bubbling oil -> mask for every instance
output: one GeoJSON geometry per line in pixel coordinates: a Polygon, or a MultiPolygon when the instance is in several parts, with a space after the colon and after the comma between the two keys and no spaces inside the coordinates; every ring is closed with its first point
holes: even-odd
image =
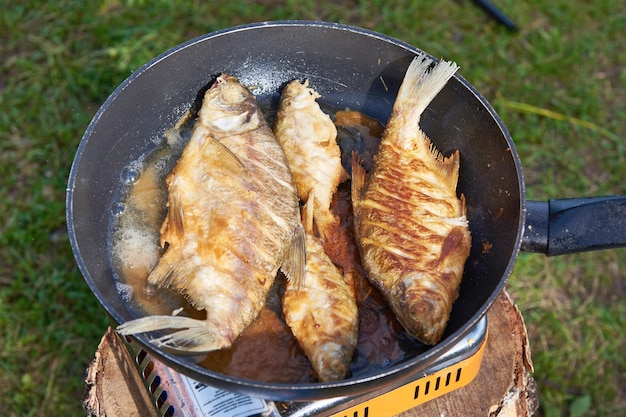
{"type": "MultiPolygon", "coordinates": [[[[149,286],[147,279],[163,252],[160,240],[160,227],[166,215],[167,190],[165,180],[180,156],[190,136],[194,121],[187,115],[175,128],[168,132],[155,150],[133,162],[121,171],[117,202],[112,206],[109,248],[118,292],[136,316],[163,314],[168,315],[182,307],[187,315],[201,319],[205,313],[194,310],[180,294],[166,288],[149,286]]],[[[350,370],[352,376],[364,375],[384,368],[405,359],[409,353],[415,355],[423,351],[424,347],[408,338],[378,291],[369,284],[362,269],[352,231],[352,215],[349,181],[340,186],[330,209],[343,220],[335,246],[324,249],[335,254],[334,262],[342,269],[350,268],[355,281],[360,323],[357,349],[350,370]]],[[[218,372],[238,377],[267,382],[294,383],[315,381],[311,366],[285,322],[281,311],[280,300],[284,291],[284,278],[280,272],[264,308],[255,322],[246,329],[230,348],[210,353],[198,361],[199,365],[218,372]],[[259,363],[251,363],[251,357],[259,363]]],[[[359,153],[366,168],[370,167],[382,130],[380,123],[357,112],[325,108],[322,104],[323,111],[335,117],[344,168],[350,172],[351,154],[353,150],[359,153]]],[[[265,117],[274,118],[272,112],[265,117]]]]}
{"type": "Polygon", "coordinates": [[[123,299],[139,314],[170,314],[172,310],[181,306],[182,300],[181,296],[166,289],[150,287],[147,283],[148,275],[156,265],[162,253],[159,230],[165,216],[167,194],[165,184],[165,178],[175,164],[182,151],[185,141],[181,135],[183,131],[175,130],[166,133],[165,139],[159,147],[149,154],[132,163],[123,169],[120,175],[120,187],[117,201],[112,208],[112,225],[109,243],[111,261],[115,272],[117,289],[123,299]]]}

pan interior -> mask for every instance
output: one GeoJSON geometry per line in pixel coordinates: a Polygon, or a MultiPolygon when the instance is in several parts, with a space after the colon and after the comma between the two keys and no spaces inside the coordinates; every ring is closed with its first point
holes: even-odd
{"type": "MultiPolygon", "coordinates": [[[[280,88],[291,79],[307,79],[322,96],[320,102],[327,108],[352,108],[384,122],[389,116],[398,89],[406,69],[418,50],[397,40],[361,29],[317,22],[275,22],[239,27],[206,35],[183,44],[154,59],[128,78],[109,98],[97,113],[83,136],[70,174],[67,201],[68,228],[77,263],[88,284],[113,321],[122,322],[134,317],[116,290],[107,248],[107,239],[122,174],[133,162],[157,148],[165,133],[188,111],[198,106],[198,97],[217,75],[224,72],[234,75],[250,88],[270,114],[277,106],[280,88]]],[[[424,369],[437,355],[453,346],[485,313],[501,289],[512,268],[519,246],[522,224],[523,189],[520,165],[510,136],[489,104],[461,76],[455,76],[431,104],[422,119],[422,128],[445,156],[459,148],[461,157],[459,192],[465,194],[473,243],[460,291],[443,339],[438,345],[388,370],[364,377],[331,383],[290,386],[242,380],[212,372],[196,365],[192,359],[173,355],[153,348],[142,335],[138,339],[145,349],[175,369],[196,379],[250,395],[279,400],[310,400],[373,390],[393,380],[424,369]]]]}

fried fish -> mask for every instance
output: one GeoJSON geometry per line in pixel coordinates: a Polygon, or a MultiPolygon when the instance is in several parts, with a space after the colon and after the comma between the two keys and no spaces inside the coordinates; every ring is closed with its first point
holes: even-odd
{"type": "Polygon", "coordinates": [[[176,165],[166,179],[168,212],[160,230],[160,243],[166,249],[147,279],[150,287],[170,287],[184,295],[197,310],[206,310],[206,319],[201,320],[179,315],[165,316],[147,316],[121,324],[116,330],[123,335],[164,330],[177,330],[151,339],[154,344],[182,352],[206,352],[228,347],[257,316],[264,304],[279,268],[296,281],[301,281],[304,273],[305,239],[300,217],[298,197],[285,155],[264,118],[253,95],[234,77],[223,73],[206,92],[189,141],[176,165]]]}
{"type": "Polygon", "coordinates": [[[408,69],[395,102],[371,171],[367,174],[354,155],[352,178],[352,196],[354,211],[355,232],[363,264],[372,283],[380,289],[400,322],[409,334],[425,344],[436,344],[441,338],[446,326],[453,303],[457,297],[466,259],[469,255],[471,243],[464,196],[457,197],[456,190],[458,180],[460,156],[458,150],[448,157],[443,157],[419,126],[421,116],[428,105],[458,69],[456,64],[444,61],[435,64],[423,54],[415,58],[408,69]]]}
{"type": "Polygon", "coordinates": [[[306,272],[304,282],[300,284],[294,280],[288,280],[282,300],[282,307],[285,320],[309,360],[318,380],[325,382],[343,379],[348,374],[350,363],[357,345],[359,317],[351,276],[343,274],[327,255],[319,238],[313,234],[312,220],[315,194],[311,192],[310,199],[303,208],[303,222],[306,233],[306,272]]]}
{"type": "Polygon", "coordinates": [[[338,185],[347,179],[348,175],[341,163],[341,152],[337,142],[337,130],[331,118],[321,110],[317,100],[320,96],[314,89],[310,88],[307,80],[303,84],[298,80],[293,80],[284,87],[281,96],[274,131],[278,140],[285,152],[297,187],[299,198],[304,202],[309,201],[309,193],[315,191],[314,222],[322,239],[326,239],[331,228],[337,226],[338,221],[330,211],[331,202],[338,185]]]}
{"type": "Polygon", "coordinates": [[[274,131],[287,156],[299,196],[305,204],[302,211],[302,221],[306,234],[306,271],[304,281],[288,280],[282,300],[282,308],[285,319],[295,337],[304,351],[320,381],[330,381],[342,379],[347,375],[351,359],[357,346],[358,328],[358,313],[351,274],[342,272],[326,254],[322,239],[329,239],[339,225],[339,221],[329,209],[338,184],[348,177],[342,166],[340,149],[336,141],[337,130],[329,116],[322,111],[316,100],[320,95],[305,82],[293,80],[282,91],[274,131]],[[315,233],[314,222],[320,235],[315,233]]]}

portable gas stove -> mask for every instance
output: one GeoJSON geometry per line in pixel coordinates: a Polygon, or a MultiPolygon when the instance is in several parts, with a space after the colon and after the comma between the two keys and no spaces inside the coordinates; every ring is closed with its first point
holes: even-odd
{"type": "Polygon", "coordinates": [[[318,416],[343,417],[390,417],[462,387],[474,379],[480,368],[487,338],[487,320],[486,315],[471,331],[452,348],[439,357],[426,369],[407,377],[403,385],[391,390],[380,390],[361,395],[332,398],[310,402],[281,402],[265,400],[215,388],[181,374],[156,360],[129,338],[121,337],[131,355],[149,396],[153,401],[157,415],[164,417],[291,417],[318,416]]]}

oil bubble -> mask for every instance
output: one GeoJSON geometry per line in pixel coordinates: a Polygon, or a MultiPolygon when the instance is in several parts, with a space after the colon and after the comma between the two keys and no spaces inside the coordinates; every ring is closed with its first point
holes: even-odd
{"type": "Polygon", "coordinates": [[[133,289],[131,285],[118,282],[115,283],[115,284],[117,291],[122,299],[126,302],[130,302],[132,299],[133,293],[133,289]]]}
{"type": "Polygon", "coordinates": [[[122,181],[126,184],[130,185],[135,183],[139,179],[140,173],[138,169],[134,167],[127,167],[122,170],[121,177],[122,181]]]}
{"type": "Polygon", "coordinates": [[[116,202],[112,207],[112,214],[117,217],[121,216],[124,212],[126,208],[126,206],[125,204],[121,202],[116,202]]]}

